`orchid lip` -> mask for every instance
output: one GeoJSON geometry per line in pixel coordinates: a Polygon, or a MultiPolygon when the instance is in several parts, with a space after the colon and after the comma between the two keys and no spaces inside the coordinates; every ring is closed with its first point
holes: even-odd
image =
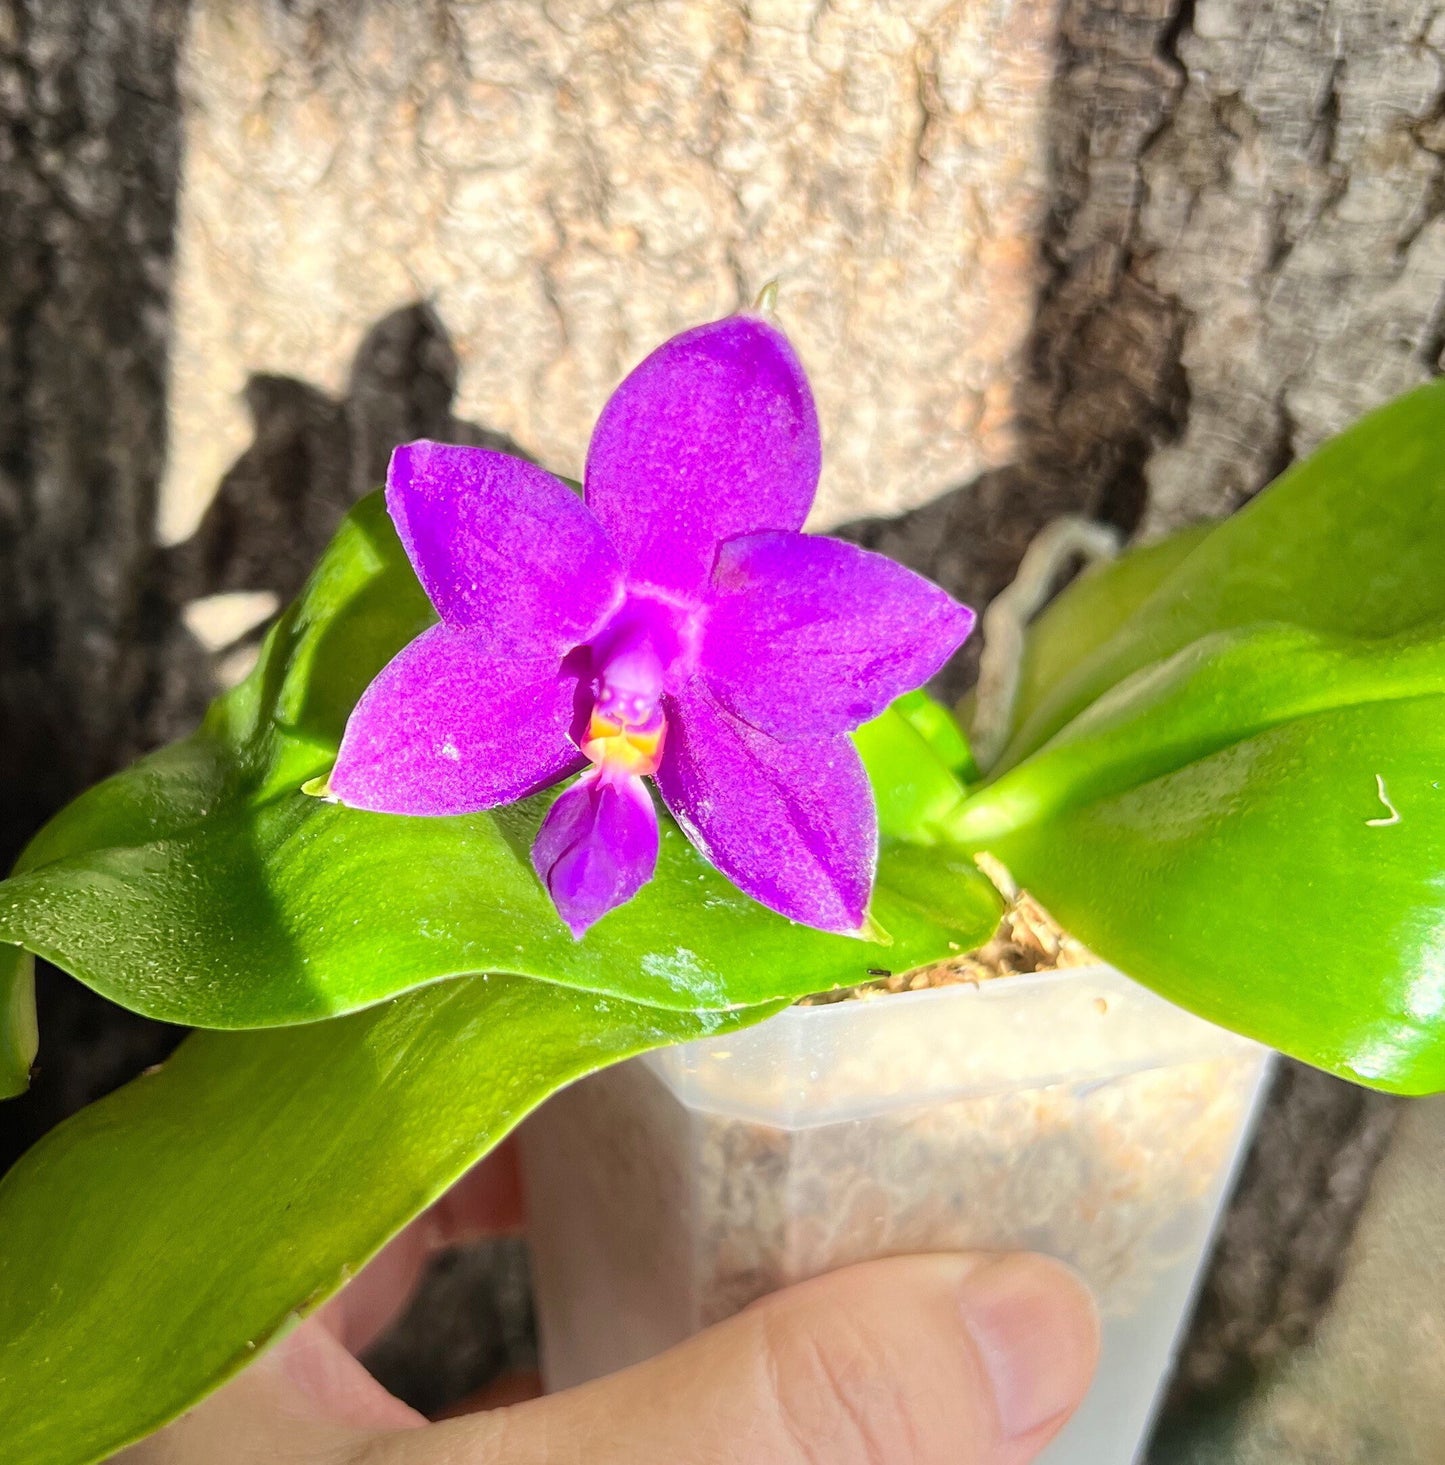
{"type": "Polygon", "coordinates": [[[663,712],[664,677],[662,660],[656,644],[659,631],[671,629],[654,623],[656,618],[634,615],[594,648],[594,658],[600,663],[596,676],[594,701],[580,749],[604,777],[639,777],[655,773],[660,765],[666,722],[663,712]]]}
{"type": "Polygon", "coordinates": [[[635,728],[614,722],[594,708],[581,749],[604,777],[638,777],[654,774],[660,766],[667,724],[659,710],[647,728],[635,728]]]}

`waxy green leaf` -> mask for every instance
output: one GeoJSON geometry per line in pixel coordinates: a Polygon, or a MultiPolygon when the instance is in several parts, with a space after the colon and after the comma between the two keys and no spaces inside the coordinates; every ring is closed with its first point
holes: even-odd
{"type": "MultiPolygon", "coordinates": [[[[750,1004],[861,981],[878,957],[870,943],[798,927],[756,905],[703,862],[675,826],[665,823],[656,876],[631,903],[605,918],[580,943],[561,925],[530,865],[529,848],[551,794],[482,815],[448,819],[409,819],[352,810],[294,793],[257,803],[239,801],[168,837],[132,846],[110,846],[52,863],[0,886],[0,937],[18,941],[133,1011],[192,1026],[238,1028],[304,1021],[354,1010],[431,981],[478,971],[505,971],[681,1010],[750,1004]]],[[[899,863],[901,847],[883,854],[873,911],[894,942],[889,958],[904,970],[986,937],[998,912],[966,857],[937,856],[957,876],[944,905],[921,908],[899,863]]]]}
{"type": "Polygon", "coordinates": [[[0,1181],[0,1404],[5,1458],[30,1465],[87,1465],[159,1427],[240,1369],[298,1318],[314,1310],[393,1235],[444,1191],[543,1098],[570,1080],[638,1051],[750,1024],[774,1009],[725,1014],[668,1012],[516,978],[471,976],[348,1017],[295,1028],[193,1035],[164,1066],[66,1121],[0,1181]]]}
{"type": "Polygon", "coordinates": [[[993,839],[989,846],[1069,929],[1124,972],[1192,1011],[1344,1077],[1399,1093],[1432,1093],[1445,1085],[1445,695],[1357,705],[1290,720],[1132,788],[1073,805],[993,839]]]}
{"type": "Polygon", "coordinates": [[[14,946],[0,945],[0,1099],[10,1098],[24,1092],[38,1045],[34,989],[34,962],[30,953],[14,946]]]}
{"type": "MultiPolygon", "coordinates": [[[[656,876],[636,899],[605,918],[577,943],[559,920],[531,867],[529,846],[554,792],[488,813],[456,818],[405,818],[350,809],[301,792],[303,784],[328,772],[350,708],[377,670],[432,617],[377,496],[350,515],[298,601],[271,632],[253,675],[214,706],[196,736],[139,763],[82,796],[37,836],[16,876],[0,886],[0,939],[38,953],[129,1009],[190,1026],[232,1028],[295,1023],[352,1011],[426,983],[479,971],[509,972],[679,1010],[749,1005],[861,981],[878,958],[875,945],[798,926],[750,901],[709,866],[666,819],[656,876]]],[[[903,839],[884,840],[872,915],[892,941],[888,963],[901,971],[986,939],[998,917],[997,898],[966,856],[937,855],[941,872],[921,899],[903,839]]]]}
{"type": "Polygon", "coordinates": [[[1109,641],[1158,587],[1219,526],[1207,523],[1188,527],[1156,543],[1127,550],[1114,561],[1092,565],[1068,585],[1039,615],[1028,631],[1012,713],[1011,729],[1017,732],[1061,680],[1101,646],[1109,641]]]}
{"type": "Polygon", "coordinates": [[[1062,673],[1045,696],[1031,691],[1027,714],[999,761],[1001,771],[1023,760],[1114,684],[1213,632],[1272,620],[1347,637],[1386,638],[1445,615],[1445,384],[1444,379],[1410,393],[1366,417],[1322,447],[1193,546],[1109,637],[1062,673]]]}
{"type": "Polygon", "coordinates": [[[910,694],[908,709],[897,703],[858,729],[853,737],[868,769],[877,800],[882,838],[933,847],[942,842],[944,826],[964,795],[959,771],[972,765],[967,746],[949,711],[921,694],[910,694]]]}
{"type": "Polygon", "coordinates": [[[1135,673],[1088,707],[1032,758],[996,778],[982,791],[956,808],[945,821],[949,837],[970,848],[982,848],[997,836],[1144,783],[1280,724],[1346,708],[1445,695],[1445,627],[1443,623],[1372,641],[1325,635],[1298,627],[1271,624],[1225,631],[1201,638],[1163,662],[1135,673]]]}
{"type": "Polygon", "coordinates": [[[1361,1083],[1412,1094],[1445,1089],[1445,383],[1407,395],[1348,430],[1217,529],[1141,553],[1082,581],[1039,626],[1043,641],[1032,662],[1056,680],[1029,684],[1015,733],[995,775],[946,820],[949,836],[965,847],[991,850],[1078,936],[1133,977],[1198,1013],[1361,1083]]]}
{"type": "Polygon", "coordinates": [[[957,719],[951,710],[919,688],[897,699],[888,710],[906,722],[926,743],[933,758],[958,779],[966,783],[977,778],[978,772],[972,749],[957,719]]]}

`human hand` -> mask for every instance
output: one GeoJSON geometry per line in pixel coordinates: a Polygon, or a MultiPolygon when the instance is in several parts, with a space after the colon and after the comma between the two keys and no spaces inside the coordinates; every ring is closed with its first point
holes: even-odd
{"type": "Polygon", "coordinates": [[[118,1457],[117,1465],[585,1465],[1020,1465],[1035,1458],[1081,1400],[1096,1366],[1099,1332],[1093,1302],[1071,1272],[1041,1257],[979,1254],[906,1257],[859,1264],[777,1293],[655,1359],[572,1391],[431,1424],[383,1389],[355,1358],[405,1303],[430,1253],[443,1246],[516,1226],[521,1214],[512,1152],[505,1148],[474,1171],[394,1242],[333,1301],[182,1419],[118,1457]]]}

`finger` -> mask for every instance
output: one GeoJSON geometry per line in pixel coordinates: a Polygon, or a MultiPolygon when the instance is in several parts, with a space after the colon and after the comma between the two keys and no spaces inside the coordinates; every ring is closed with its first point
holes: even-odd
{"type": "Polygon", "coordinates": [[[447,1407],[436,1418],[452,1418],[470,1415],[483,1411],[515,1405],[541,1396],[543,1392],[540,1374],[534,1369],[517,1369],[503,1373],[475,1392],[447,1407]]]}
{"type": "Polygon", "coordinates": [[[162,1431],[116,1457],[116,1465],[332,1465],[362,1451],[378,1431],[394,1431],[422,1425],[425,1419],[386,1391],[315,1316],[273,1346],[235,1379],[162,1431]]]}
{"type": "Polygon", "coordinates": [[[363,1452],[368,1465],[500,1465],[545,1460],[550,1465],[806,1465],[1018,1465],[1033,1459],[1081,1400],[1097,1362],[1098,1324],[1093,1303],[1077,1279],[1059,1264],[1033,1257],[936,1256],[892,1259],[855,1266],[775,1295],[655,1360],[562,1395],[423,1430],[373,1439],[363,1452]]]}
{"type": "Polygon", "coordinates": [[[521,1189],[515,1147],[508,1141],[470,1169],[446,1194],[400,1233],[320,1312],[321,1322],[353,1352],[361,1352],[382,1333],[408,1303],[430,1258],[442,1249],[484,1237],[518,1231],[522,1218],[521,1189]]]}

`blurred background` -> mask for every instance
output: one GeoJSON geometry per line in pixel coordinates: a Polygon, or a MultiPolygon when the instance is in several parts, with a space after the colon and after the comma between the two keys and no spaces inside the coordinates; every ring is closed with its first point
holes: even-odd
{"type": "MultiPolygon", "coordinates": [[[[826,467],[815,524],[904,559],[979,608],[1007,582],[1032,534],[1061,512],[1088,514],[1140,539],[1230,511],[1357,414],[1438,371],[1445,340],[1445,8],[1422,0],[83,0],[0,0],[0,847],[8,861],[47,816],[88,783],[190,727],[214,690],[243,674],[267,619],[296,589],[345,508],[379,482],[391,446],[417,435],[511,447],[575,477],[595,413],[619,376],[667,333],[746,305],[769,279],[820,398],[826,467]]],[[[1159,1461],[1437,1461],[1445,1456],[1445,1114],[1437,1100],[1402,1104],[1284,1065],[1203,1292],[1154,1453],[1159,1461]]],[[[371,1358],[385,1382],[432,1410],[530,1358],[525,1257],[510,1243],[443,1257],[416,1307],[371,1358]]],[[[41,1055],[32,1094],[0,1109],[0,1165],[69,1113],[163,1056],[181,1034],[116,1011],[52,971],[41,976],[41,1055]]],[[[968,655],[948,673],[954,692],[972,679],[968,655]]]]}

